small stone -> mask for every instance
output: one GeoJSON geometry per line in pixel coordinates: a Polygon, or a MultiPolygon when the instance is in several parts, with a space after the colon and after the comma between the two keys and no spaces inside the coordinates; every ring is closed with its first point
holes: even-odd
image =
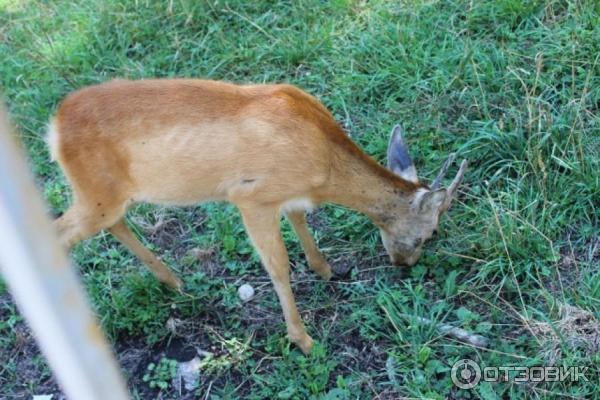
{"type": "Polygon", "coordinates": [[[238,294],[240,298],[243,302],[247,302],[251,300],[254,296],[255,292],[252,286],[248,284],[244,284],[240,286],[238,290],[238,294]]]}

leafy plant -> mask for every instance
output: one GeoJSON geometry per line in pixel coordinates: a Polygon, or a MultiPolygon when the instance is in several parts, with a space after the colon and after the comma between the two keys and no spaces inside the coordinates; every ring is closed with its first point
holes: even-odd
{"type": "Polygon", "coordinates": [[[147,383],[149,387],[153,389],[166,390],[177,373],[177,362],[178,361],[164,357],[159,360],[158,364],[153,363],[147,364],[146,373],[143,377],[143,381],[147,383]]]}

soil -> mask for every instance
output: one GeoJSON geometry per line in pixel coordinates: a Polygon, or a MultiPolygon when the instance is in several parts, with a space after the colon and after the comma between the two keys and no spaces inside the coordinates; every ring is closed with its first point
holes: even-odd
{"type": "MultiPolygon", "coordinates": [[[[213,326],[219,326],[218,316],[227,311],[213,303],[204,314],[185,320],[178,319],[175,312],[169,322],[174,332],[169,338],[151,346],[147,345],[144,337],[119,337],[113,345],[116,356],[130,389],[144,399],[163,398],[163,393],[150,387],[143,379],[149,363],[158,363],[161,358],[166,357],[182,362],[188,361],[197,356],[199,351],[209,351],[217,356],[226,350],[215,347],[209,333],[213,326]]],[[[61,400],[65,398],[47,366],[31,333],[24,321],[18,321],[15,326],[18,338],[17,345],[7,353],[0,355],[0,365],[14,363],[10,368],[0,369],[0,387],[8,388],[11,399],[29,399],[36,394],[53,394],[52,400],[61,400]]],[[[182,212],[197,214],[191,220],[199,221],[192,227],[185,226],[169,211],[159,211],[153,224],[131,221],[143,230],[144,236],[159,249],[169,249],[170,255],[177,260],[190,254],[199,260],[203,270],[209,277],[227,280],[240,279],[236,276],[231,276],[219,260],[218,250],[196,248],[181,238],[190,237],[190,228],[201,233],[205,216],[200,210],[189,208],[182,212]]],[[[330,351],[344,354],[348,362],[340,363],[331,376],[344,375],[353,370],[363,370],[367,368],[383,368],[387,357],[376,343],[366,341],[356,334],[356,329],[344,333],[344,338],[336,341],[330,351]]],[[[256,300],[239,309],[240,318],[253,333],[256,340],[264,339],[268,333],[281,328],[283,319],[279,308],[264,307],[256,300]]],[[[350,272],[358,267],[356,254],[350,252],[328,256],[335,273],[330,289],[333,302],[343,301],[342,294],[335,283],[350,282],[350,272]]],[[[225,376],[201,375],[201,388],[210,384],[218,388],[226,378],[229,384],[239,385],[237,395],[242,396],[250,391],[252,381],[232,367],[225,376]]],[[[300,299],[309,297],[315,280],[320,279],[305,268],[292,265],[292,279],[296,296],[300,299]]],[[[373,266],[385,264],[385,255],[361,261],[361,268],[355,273],[358,280],[372,280],[379,269],[373,266]]],[[[302,316],[308,326],[318,320],[338,318],[334,307],[326,307],[304,310],[302,316]]],[[[247,282],[257,288],[270,288],[271,284],[266,274],[248,278],[247,282]]],[[[309,216],[309,225],[328,231],[318,211],[309,216]]],[[[196,393],[183,390],[177,399],[188,399],[197,398],[196,393]]],[[[9,319],[10,307],[0,307],[0,320],[9,319]]],[[[262,361],[266,354],[256,350],[252,356],[257,364],[262,361]]],[[[5,294],[0,299],[0,303],[14,304],[9,294],[5,294]]],[[[261,290],[262,295],[275,296],[270,290],[261,290]]],[[[9,398],[4,395],[0,390],[0,399],[9,398]]],[[[380,398],[386,399],[385,393],[380,393],[380,398]]],[[[186,274],[186,267],[182,267],[182,274],[186,274]]]]}

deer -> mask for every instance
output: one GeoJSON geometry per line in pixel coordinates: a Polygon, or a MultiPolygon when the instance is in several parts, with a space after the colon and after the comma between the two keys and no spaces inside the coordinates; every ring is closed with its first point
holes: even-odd
{"type": "Polygon", "coordinates": [[[399,124],[392,129],[387,150],[387,168],[379,164],[352,141],[325,106],[317,98],[290,84],[238,84],[198,79],[162,79],[132,80],[119,79],[75,90],[61,102],[49,124],[47,139],[52,160],[57,161],[71,187],[72,204],[54,223],[61,243],[68,249],[78,242],[106,229],[143,262],[159,281],[180,290],[183,282],[132,233],[125,220],[126,211],[133,203],[144,202],[167,206],[186,206],[208,201],[226,201],[235,205],[239,211],[248,236],[271,280],[282,309],[289,340],[309,355],[314,341],[307,333],[296,305],[290,282],[289,257],[280,232],[281,215],[286,216],[297,235],[310,269],[326,281],[332,277],[332,268],[318,248],[308,228],[305,213],[324,203],[337,204],[365,214],[379,230],[384,247],[393,265],[413,266],[419,258],[424,244],[437,230],[440,217],[450,206],[465,173],[468,161],[464,159],[448,188],[441,188],[442,180],[456,155],[450,154],[431,186],[420,182],[399,124]]]}

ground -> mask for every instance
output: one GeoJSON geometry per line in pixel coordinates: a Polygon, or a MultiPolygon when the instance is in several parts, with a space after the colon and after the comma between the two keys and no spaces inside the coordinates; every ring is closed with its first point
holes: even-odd
{"type": "MultiPolygon", "coordinates": [[[[375,228],[363,215],[331,205],[315,211],[308,217],[319,244],[338,273],[336,280],[324,282],[310,272],[287,222],[281,222],[293,265],[293,289],[309,333],[319,343],[307,358],[287,342],[282,316],[271,285],[246,237],[237,210],[226,204],[206,204],[188,208],[164,208],[143,204],[129,210],[128,219],[142,238],[184,279],[186,294],[179,294],[157,283],[144,266],[106,232],[78,245],[71,253],[101,324],[113,346],[134,399],[204,398],[377,399],[416,398],[600,398],[598,320],[600,316],[599,232],[600,62],[600,3],[591,0],[405,1],[261,2],[223,1],[68,1],[0,0],[0,85],[27,153],[38,185],[50,210],[57,215],[68,207],[71,194],[57,166],[50,162],[43,138],[47,122],[61,98],[74,89],[116,77],[199,77],[240,82],[291,82],[321,99],[351,137],[367,152],[382,163],[391,126],[400,121],[421,176],[430,180],[449,152],[455,152],[472,163],[453,208],[442,219],[438,237],[427,245],[420,262],[409,271],[390,266],[375,228]],[[587,382],[483,382],[468,391],[460,389],[451,382],[451,365],[465,357],[485,366],[587,366],[587,382]],[[202,368],[200,386],[192,392],[172,388],[168,372],[147,368],[165,358],[186,361],[199,351],[213,353],[202,368]],[[445,335],[414,317],[446,323],[489,338],[488,348],[477,348],[445,335]],[[242,305],[236,294],[241,283],[253,284],[257,297],[242,305]]],[[[36,394],[61,394],[4,284],[0,283],[0,399],[27,399],[36,394]]]]}

